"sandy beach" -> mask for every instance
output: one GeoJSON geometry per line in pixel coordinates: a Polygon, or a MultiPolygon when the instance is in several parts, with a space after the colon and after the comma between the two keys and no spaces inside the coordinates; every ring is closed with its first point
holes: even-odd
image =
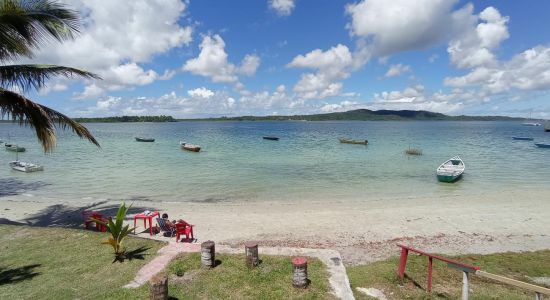
{"type": "MultiPolygon", "coordinates": [[[[195,231],[198,241],[213,240],[219,243],[235,245],[247,240],[258,240],[261,244],[300,247],[327,248],[339,250],[347,264],[365,263],[398,254],[396,243],[401,242],[431,251],[448,254],[467,253],[485,253],[509,251],[524,251],[550,248],[550,211],[549,190],[523,191],[518,190],[493,192],[477,196],[451,195],[442,198],[376,199],[350,201],[266,202],[257,201],[246,203],[227,202],[207,203],[178,203],[134,201],[130,216],[146,209],[167,212],[171,218],[182,218],[195,225],[195,231]]],[[[80,209],[85,208],[103,211],[107,214],[114,214],[120,202],[105,202],[97,203],[75,202],[53,203],[34,198],[26,200],[20,199],[5,199],[0,202],[0,224],[16,222],[39,226],[57,226],[78,227],[81,223],[80,209]]],[[[143,224],[138,224],[138,231],[143,230],[143,224]]]]}

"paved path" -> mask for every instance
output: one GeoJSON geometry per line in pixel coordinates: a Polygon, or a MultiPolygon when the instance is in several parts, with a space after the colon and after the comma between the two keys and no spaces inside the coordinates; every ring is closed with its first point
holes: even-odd
{"type": "MultiPolygon", "coordinates": [[[[352,291],[350,287],[349,280],[339,252],[335,250],[299,248],[273,247],[260,247],[259,248],[260,255],[301,256],[305,256],[318,258],[325,264],[330,275],[329,282],[332,288],[332,293],[340,299],[354,299],[352,291]]],[[[133,281],[123,287],[130,288],[136,288],[150,280],[153,276],[162,271],[177,254],[181,253],[200,252],[200,243],[178,243],[172,242],[158,251],[159,255],[139,270],[133,281]]],[[[244,253],[244,248],[234,248],[223,245],[216,245],[216,252],[235,254],[244,253]]]]}

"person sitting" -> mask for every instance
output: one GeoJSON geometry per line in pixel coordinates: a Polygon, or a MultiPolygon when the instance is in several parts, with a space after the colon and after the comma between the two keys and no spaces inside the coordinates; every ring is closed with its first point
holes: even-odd
{"type": "Polygon", "coordinates": [[[167,213],[165,213],[162,215],[162,219],[164,219],[166,225],[171,228],[175,229],[177,223],[182,223],[185,222],[181,219],[177,220],[178,221],[174,220],[170,221],[167,213]]]}

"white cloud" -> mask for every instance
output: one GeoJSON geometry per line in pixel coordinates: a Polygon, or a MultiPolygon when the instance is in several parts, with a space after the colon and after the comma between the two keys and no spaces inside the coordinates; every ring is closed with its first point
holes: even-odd
{"type": "Polygon", "coordinates": [[[240,67],[239,68],[239,73],[248,76],[253,76],[256,72],[256,71],[259,66],[261,61],[259,57],[256,55],[246,55],[242,62],[240,67]]]}
{"type": "Polygon", "coordinates": [[[424,110],[445,113],[452,113],[463,109],[464,105],[463,100],[471,96],[464,94],[459,91],[457,93],[447,94],[437,93],[429,94],[422,85],[408,87],[402,91],[394,91],[378,93],[374,94],[373,100],[373,104],[369,104],[368,109],[413,110],[424,110]]]}
{"type": "Polygon", "coordinates": [[[349,50],[347,46],[339,44],[326,51],[318,49],[312,51],[304,55],[298,55],[286,66],[293,68],[308,68],[317,70],[317,73],[311,73],[303,74],[298,83],[294,86],[294,90],[301,97],[305,99],[321,99],[329,96],[333,96],[339,94],[342,88],[342,83],[336,82],[348,77],[354,65],[354,58],[349,50]]]}
{"type": "Polygon", "coordinates": [[[452,87],[465,88],[463,87],[477,88],[488,94],[498,94],[510,91],[514,89],[525,91],[550,89],[550,47],[538,46],[516,55],[508,61],[501,62],[492,67],[478,67],[473,69],[465,75],[456,77],[447,77],[444,81],[445,85],[452,87]]]}
{"type": "Polygon", "coordinates": [[[149,83],[159,78],[153,70],[144,70],[138,64],[148,62],[156,55],[167,52],[171,49],[189,44],[192,39],[192,27],[179,25],[179,20],[186,8],[186,3],[178,0],[147,0],[101,1],[66,0],[71,7],[78,9],[83,17],[84,26],[79,36],[73,41],[68,41],[61,44],[53,43],[37,52],[34,61],[42,63],[67,65],[88,70],[99,74],[104,80],[88,84],[96,86],[89,89],[107,89],[117,86],[121,87],[143,84],[149,83]],[[130,71],[137,74],[139,78],[135,80],[125,77],[130,71]]]}
{"type": "Polygon", "coordinates": [[[64,91],[68,89],[68,85],[59,81],[48,84],[41,89],[40,89],[38,93],[42,96],[46,95],[51,92],[54,91],[64,91]]]}
{"type": "Polygon", "coordinates": [[[329,113],[336,112],[347,111],[360,108],[366,105],[362,104],[358,103],[360,102],[350,101],[346,101],[348,100],[338,103],[330,104],[326,104],[321,107],[320,111],[324,113],[329,113]]]}
{"type": "Polygon", "coordinates": [[[435,54],[431,55],[428,59],[429,63],[434,63],[435,61],[439,59],[439,55],[438,54],[435,54]]]}
{"type": "Polygon", "coordinates": [[[482,66],[491,66],[497,62],[492,50],[499,46],[501,42],[509,37],[507,27],[508,17],[503,17],[494,7],[489,7],[485,9],[477,16],[473,15],[473,5],[469,4],[460,11],[455,14],[455,19],[461,19],[464,26],[450,42],[447,49],[452,63],[459,68],[470,68],[482,66]]]}
{"type": "Polygon", "coordinates": [[[290,15],[295,6],[295,0],[269,0],[269,3],[270,7],[276,11],[278,15],[282,16],[286,16],[290,15]]]}
{"type": "Polygon", "coordinates": [[[393,64],[395,65],[391,65],[385,75],[385,77],[394,77],[399,76],[405,73],[410,72],[411,72],[411,69],[409,65],[397,64],[393,64]]]}
{"type": "Polygon", "coordinates": [[[75,94],[75,99],[89,99],[96,98],[104,94],[104,89],[100,87],[97,84],[93,83],[91,84],[86,86],[83,92],[75,94]]]}
{"type": "Polygon", "coordinates": [[[170,115],[179,118],[186,118],[203,117],[223,115],[233,115],[235,109],[238,104],[236,100],[223,91],[215,91],[211,96],[208,89],[205,93],[189,93],[190,97],[180,96],[173,92],[157,97],[134,97],[130,98],[114,97],[110,96],[103,99],[98,100],[94,106],[87,107],[75,112],[76,115],[83,116],[104,116],[149,114],[152,115],[170,115]],[[204,97],[205,94],[210,96],[204,97]]]}
{"type": "Polygon", "coordinates": [[[202,88],[197,88],[193,90],[190,90],[187,92],[189,96],[197,98],[199,97],[201,98],[205,98],[207,99],[212,97],[213,95],[214,97],[214,92],[204,87],[200,87],[202,88]]]}
{"type": "Polygon", "coordinates": [[[238,80],[238,73],[248,76],[254,75],[260,63],[260,58],[255,55],[246,55],[242,62],[241,66],[238,67],[228,61],[228,55],[225,50],[225,43],[219,34],[211,36],[207,35],[203,39],[199,47],[200,51],[198,57],[189,60],[183,65],[183,70],[193,74],[211,78],[212,82],[219,82],[232,83],[236,85],[237,89],[245,89],[238,80]]]}
{"type": "Polygon", "coordinates": [[[190,72],[193,74],[209,77],[215,82],[236,82],[238,79],[235,73],[235,66],[227,61],[228,56],[225,50],[225,43],[219,35],[215,35],[213,36],[205,36],[199,47],[201,50],[198,57],[188,60],[183,67],[183,70],[190,72]]]}
{"type": "Polygon", "coordinates": [[[457,0],[419,0],[415,1],[405,0],[362,0],[356,3],[347,5],[346,12],[353,18],[347,26],[351,34],[358,37],[372,39],[373,54],[379,57],[410,50],[426,48],[444,41],[450,34],[455,26],[452,21],[451,11],[457,0]]]}

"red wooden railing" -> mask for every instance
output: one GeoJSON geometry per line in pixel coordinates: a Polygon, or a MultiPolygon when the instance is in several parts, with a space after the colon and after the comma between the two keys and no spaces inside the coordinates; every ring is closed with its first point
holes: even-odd
{"type": "Polygon", "coordinates": [[[462,270],[465,274],[466,278],[465,277],[466,282],[467,280],[468,273],[474,273],[478,270],[480,270],[480,267],[467,264],[463,263],[444,257],[425,252],[402,244],[397,244],[397,246],[401,247],[401,253],[400,260],[397,272],[400,279],[403,280],[409,251],[417,253],[424,256],[428,257],[428,267],[427,290],[430,293],[432,289],[432,277],[433,259],[435,259],[448,263],[449,266],[462,270]]]}

